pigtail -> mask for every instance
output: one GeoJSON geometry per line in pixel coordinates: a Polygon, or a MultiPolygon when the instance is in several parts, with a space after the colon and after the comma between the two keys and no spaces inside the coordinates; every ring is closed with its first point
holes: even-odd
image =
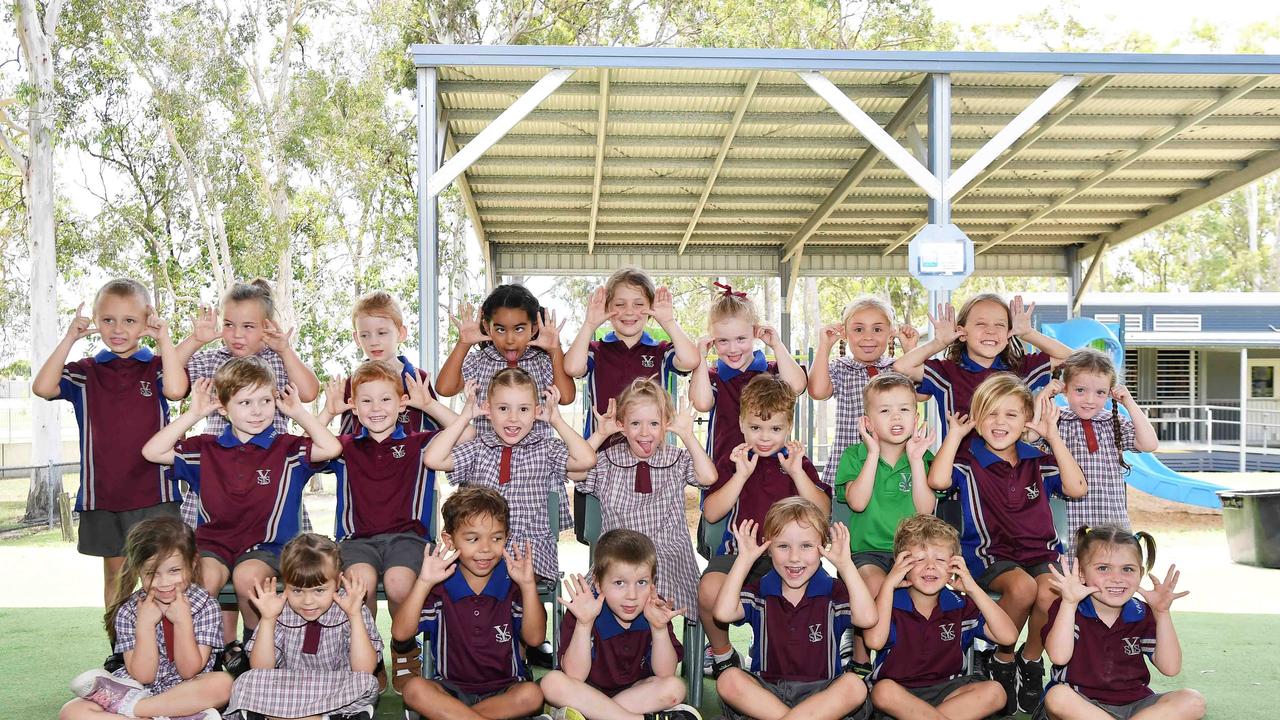
{"type": "Polygon", "coordinates": [[[1088,543],[1087,540],[1090,529],[1088,526],[1079,526],[1074,533],[1074,541],[1073,546],[1075,549],[1075,557],[1078,559],[1084,556],[1084,551],[1088,543]]]}
{"type": "Polygon", "coordinates": [[[847,354],[847,343],[845,339],[841,338],[838,343],[840,357],[845,357],[847,354]]]}
{"type": "Polygon", "coordinates": [[[1154,566],[1156,555],[1156,541],[1152,535],[1144,531],[1138,531],[1132,534],[1136,544],[1138,544],[1143,558],[1141,562],[1146,572],[1150,572],[1154,566]],[[1145,552],[1141,549],[1145,543],[1145,552]]]}
{"type": "Polygon", "coordinates": [[[1124,452],[1122,442],[1122,425],[1120,420],[1118,403],[1112,403],[1116,405],[1113,409],[1111,421],[1112,422],[1113,438],[1117,453],[1117,458],[1119,465],[1123,468],[1123,472],[1127,474],[1131,468],[1124,458],[1124,452]]]}

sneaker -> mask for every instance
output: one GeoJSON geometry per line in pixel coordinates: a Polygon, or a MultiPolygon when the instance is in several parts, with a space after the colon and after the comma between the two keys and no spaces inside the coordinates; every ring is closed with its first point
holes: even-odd
{"type": "Polygon", "coordinates": [[[1043,693],[1044,666],[1041,657],[1033,661],[1024,660],[1021,647],[1015,655],[1018,673],[1018,690],[1017,699],[1018,707],[1024,712],[1031,713],[1035,711],[1041,700],[1043,693]]]}
{"type": "Polygon", "coordinates": [[[848,630],[842,634],[839,650],[839,654],[842,665],[847,666],[851,664],[854,653],[855,645],[855,634],[853,630],[848,630]]]}
{"type": "Polygon", "coordinates": [[[990,679],[999,683],[1005,691],[1006,697],[1006,703],[1001,715],[1012,715],[1017,711],[1018,703],[1018,674],[1015,662],[1001,662],[993,656],[989,661],[987,667],[990,679]]]}
{"type": "Polygon", "coordinates": [[[125,666],[123,653],[114,653],[107,657],[103,664],[103,669],[108,673],[114,674],[114,672],[125,666]]]}
{"type": "Polygon", "coordinates": [[[327,716],[330,720],[373,720],[375,710],[372,706],[366,705],[357,710],[356,712],[348,714],[331,714],[327,716]]]}
{"type": "Polygon", "coordinates": [[[388,680],[385,666],[383,662],[379,659],[374,670],[373,674],[377,682],[379,695],[386,690],[388,684],[388,680]]]}
{"type": "Polygon", "coordinates": [[[70,690],[77,696],[95,703],[108,713],[125,714],[131,716],[132,712],[124,713],[120,712],[122,708],[131,712],[133,706],[140,699],[150,695],[139,683],[129,678],[118,678],[100,669],[94,669],[82,673],[70,682],[70,690]]]}
{"type": "Polygon", "coordinates": [[[391,683],[392,687],[397,694],[402,693],[404,687],[412,677],[421,676],[422,666],[421,646],[415,642],[414,650],[404,653],[400,653],[392,646],[392,664],[391,683]]]}
{"type": "Polygon", "coordinates": [[[716,679],[726,670],[732,668],[742,668],[742,658],[735,648],[731,653],[730,657],[720,661],[714,661],[710,673],[711,679],[716,679]]]}
{"type": "Polygon", "coordinates": [[[563,707],[559,708],[554,708],[550,714],[551,720],[586,720],[585,716],[579,711],[571,707],[563,707]]]}
{"type": "Polygon", "coordinates": [[[220,661],[222,668],[234,678],[238,677],[250,669],[248,653],[244,651],[242,643],[236,639],[225,644],[220,653],[220,661]]]}
{"type": "Polygon", "coordinates": [[[871,663],[854,662],[850,660],[845,667],[845,672],[851,672],[865,679],[868,676],[873,672],[874,668],[871,663]]]}
{"type": "Polygon", "coordinates": [[[552,648],[549,642],[545,642],[538,646],[528,646],[526,650],[526,659],[529,664],[538,667],[549,669],[552,667],[554,657],[552,648]]]}
{"type": "Polygon", "coordinates": [[[221,715],[218,711],[211,709],[207,709],[201,712],[189,715],[175,716],[158,716],[152,720],[221,720],[221,715]]]}
{"type": "Polygon", "coordinates": [[[697,710],[685,704],[681,704],[667,710],[644,714],[644,720],[702,720],[700,715],[697,710]]]}

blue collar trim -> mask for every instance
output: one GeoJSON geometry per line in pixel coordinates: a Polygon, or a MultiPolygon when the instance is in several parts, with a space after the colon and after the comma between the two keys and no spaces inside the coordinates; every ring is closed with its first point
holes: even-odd
{"type": "MultiPolygon", "coordinates": [[[[650,335],[647,331],[643,331],[638,342],[639,344],[647,346],[656,346],[660,343],[650,335]]],[[[611,331],[602,338],[602,342],[612,343],[620,340],[614,331],[611,331]]]]}
{"type": "MultiPolygon", "coordinates": [[[[1000,457],[990,450],[982,436],[976,435],[970,441],[970,452],[985,469],[1002,460],[1000,457]]],[[[1046,456],[1046,454],[1033,446],[1019,440],[1015,444],[1018,461],[1037,458],[1046,456]]]]}
{"type": "Polygon", "coordinates": [[[768,364],[764,352],[760,350],[754,350],[752,362],[743,370],[739,370],[728,365],[722,360],[717,360],[717,371],[721,379],[726,381],[746,372],[763,372],[767,370],[768,364]]]}
{"type": "MultiPolygon", "coordinates": [[[[1130,598],[1121,609],[1121,619],[1126,623],[1132,623],[1141,620],[1147,613],[1146,605],[1136,598],[1130,598]]],[[[1099,619],[1092,597],[1087,597],[1078,604],[1077,608],[1086,618],[1099,619]]]]}
{"type": "Polygon", "coordinates": [[[961,354],[959,362],[962,368],[971,372],[981,372],[987,370],[1007,370],[1008,366],[999,355],[996,357],[989,368],[982,366],[971,359],[966,349],[961,354]]]}
{"type": "Polygon", "coordinates": [[[151,361],[154,355],[150,349],[145,347],[141,347],[130,356],[121,356],[104,349],[94,355],[94,359],[97,363],[102,364],[110,362],[117,359],[131,359],[139,362],[146,363],[151,361]]]}
{"type": "Polygon", "coordinates": [[[648,632],[650,627],[642,611],[632,622],[630,627],[623,627],[610,607],[606,603],[594,624],[595,629],[603,641],[627,632],[648,632]]]}
{"type": "Polygon", "coordinates": [[[444,583],[444,587],[451,599],[455,601],[478,595],[485,595],[501,600],[509,594],[512,583],[504,560],[500,560],[490,575],[482,592],[478,594],[473,592],[463,573],[460,560],[454,573],[444,583]]]}
{"type": "Polygon", "coordinates": [[[262,432],[254,436],[246,443],[242,443],[235,434],[233,426],[229,422],[217,439],[218,444],[226,448],[233,448],[238,447],[244,444],[252,443],[264,449],[269,449],[272,445],[277,433],[274,426],[270,426],[262,432]]]}

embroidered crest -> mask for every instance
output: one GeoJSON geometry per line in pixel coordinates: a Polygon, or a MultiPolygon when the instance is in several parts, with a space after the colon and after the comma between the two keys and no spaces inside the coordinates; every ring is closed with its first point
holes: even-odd
{"type": "Polygon", "coordinates": [[[1025,488],[1029,500],[1034,500],[1040,498],[1040,491],[1038,486],[1034,483],[1025,488]]]}
{"type": "Polygon", "coordinates": [[[406,410],[398,415],[398,422],[402,424],[407,424],[409,421],[409,412],[410,411],[406,410]]]}
{"type": "Polygon", "coordinates": [[[1125,655],[1134,656],[1141,654],[1141,649],[1140,645],[1141,641],[1140,637],[1128,637],[1123,638],[1125,655]]]}
{"type": "Polygon", "coordinates": [[[940,639],[944,641],[951,641],[955,640],[955,623],[946,623],[939,626],[940,632],[940,639]]]}
{"type": "Polygon", "coordinates": [[[655,356],[651,355],[640,355],[641,362],[643,367],[648,368],[653,368],[655,364],[655,356]]]}
{"type": "Polygon", "coordinates": [[[900,492],[907,493],[911,492],[912,486],[911,476],[906,473],[900,473],[898,487],[900,492]]]}
{"type": "Polygon", "coordinates": [[[512,637],[509,631],[509,624],[502,624],[493,626],[495,630],[495,638],[496,642],[502,643],[511,642],[512,637]]]}
{"type": "Polygon", "coordinates": [[[257,484],[264,486],[269,485],[271,481],[269,469],[257,469],[257,476],[256,480],[257,484]]]}
{"type": "Polygon", "coordinates": [[[143,380],[140,383],[140,395],[143,397],[153,397],[153,392],[151,382],[143,380]]]}
{"type": "Polygon", "coordinates": [[[405,450],[405,445],[401,445],[391,446],[391,451],[394,458],[399,459],[404,458],[406,453],[405,450]]]}
{"type": "Polygon", "coordinates": [[[821,624],[813,624],[809,626],[809,633],[808,638],[811,643],[821,642],[824,639],[821,631],[821,624]]]}

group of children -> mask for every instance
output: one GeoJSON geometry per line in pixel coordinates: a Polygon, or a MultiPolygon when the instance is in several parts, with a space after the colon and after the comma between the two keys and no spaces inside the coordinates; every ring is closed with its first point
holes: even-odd
{"type": "Polygon", "coordinates": [[[321,414],[306,410],[322,389],[276,320],[269,284],[235,284],[218,308],[200,308],[191,335],[176,345],[139,282],[113,279],[97,293],[90,318],[80,310],[32,385],[38,396],[71,400],[81,429],[80,552],[104,558],[106,626],[114,654],[104,667],[77,676],[63,718],[369,718],[388,678],[407,708],[431,719],[532,717],[663,720],[697,719],[675,666],[704,660],[701,648],[681,648],[672,620],[700,621],[708,638],[705,661],[729,718],[980,718],[1023,710],[1049,718],[1200,718],[1205,702],[1192,689],[1154,695],[1144,656],[1167,676],[1179,672],[1181,654],[1169,612],[1179,578],[1174,567],[1148,591],[1138,583],[1154,562],[1154,539],[1127,529],[1123,452],[1154,450],[1156,435],[1102,352],[1070,349],[1034,330],[1031,307],[988,294],[936,310],[928,343],[878,298],[860,298],[819,335],[816,362],[806,372],[744,294],[717,283],[706,336],[693,341],[675,321],[671,294],[637,268],[623,268],[590,296],[584,324],[566,352],[559,322],[521,285],[504,285],[452,318],[459,340],[434,379],[398,352],[408,332],[395,298],[378,290],[358,299],[352,314],[355,341],[368,360],[327,385],[321,414]],[[567,485],[600,501],[601,527],[588,576],[561,573],[551,516],[570,526],[567,485]],[[818,400],[836,397],[836,440],[821,475],[791,434],[795,403],[805,391],[818,400]],[[317,471],[337,475],[336,541],[311,533],[302,491],[317,471]],[[555,669],[534,683],[528,662],[545,651],[547,616],[541,597],[562,582],[563,622],[555,669]],[[725,527],[700,574],[685,513],[685,486],[701,490],[701,522],[725,527]],[[567,425],[558,408],[573,401],[581,377],[590,409],[582,433],[567,425]],[[388,674],[374,617],[380,582],[392,616],[388,674]],[[918,416],[918,403],[933,397],[945,422],[940,448],[918,416]],[[1066,497],[1067,525],[1077,530],[1064,550],[1055,528],[1050,495],[1066,497]],[[728,641],[730,624],[747,624],[755,637],[747,663],[728,641]],[[107,346],[92,357],[66,362],[74,342],[96,332],[107,346]],[[433,526],[437,470],[454,486],[433,526]],[[678,409],[672,400],[673,375],[688,375],[688,398],[678,409]],[[694,438],[695,412],[709,413],[706,448],[694,438]],[[994,648],[970,664],[970,646],[979,635],[994,648]],[[217,597],[229,580],[237,605],[223,610],[217,597]],[[170,422],[168,403],[189,396],[187,410],[170,422]],[[436,395],[466,395],[457,414],[436,395]],[[1041,655],[1054,665],[1046,692],[1041,655]],[[652,317],[668,339],[647,332],[652,317]]]}

